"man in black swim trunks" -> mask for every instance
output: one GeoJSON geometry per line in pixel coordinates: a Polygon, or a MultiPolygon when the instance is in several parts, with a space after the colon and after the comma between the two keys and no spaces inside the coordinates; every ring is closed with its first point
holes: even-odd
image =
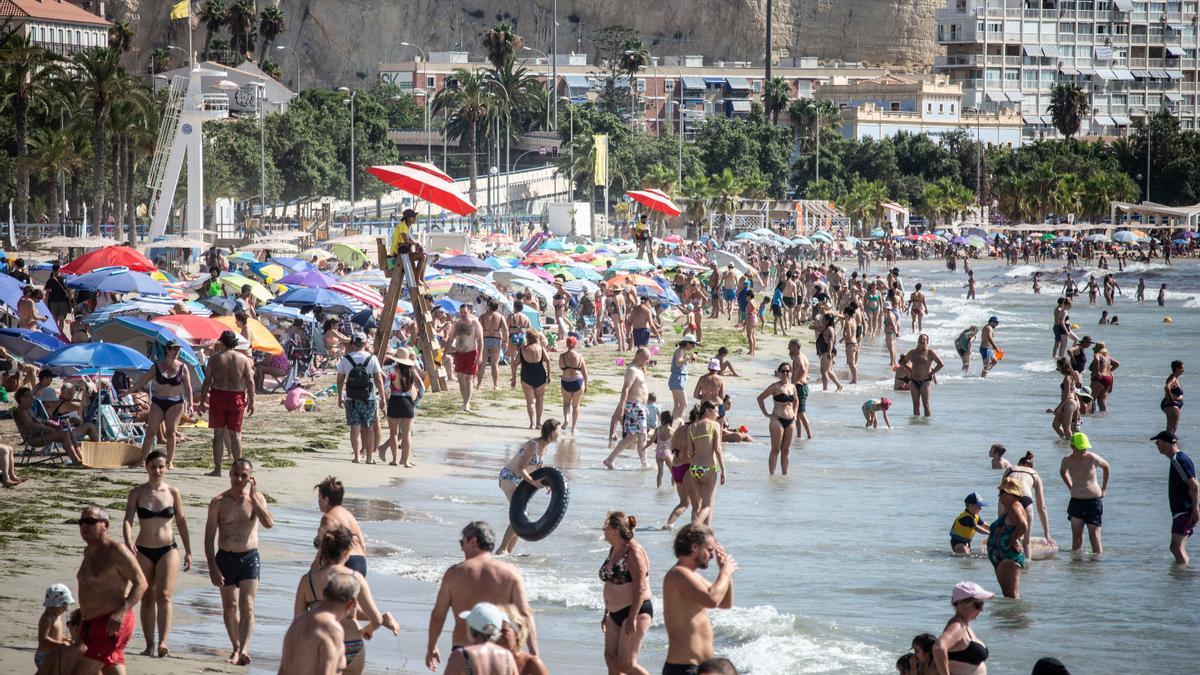
{"type": "Polygon", "coordinates": [[[257,489],[251,462],[244,458],[234,462],[230,470],[230,489],[214,497],[209,504],[204,543],[211,583],[220,589],[225,626],[233,647],[232,655],[226,660],[229,664],[246,665],[251,662],[248,645],[254,625],[253,604],[258,585],[260,569],[257,534],[259,525],[269,529],[275,524],[265,498],[257,489]]]}
{"type": "Polygon", "coordinates": [[[1172,519],[1170,548],[1177,564],[1188,565],[1189,559],[1186,550],[1186,544],[1200,520],[1200,486],[1192,460],[1178,448],[1176,435],[1170,431],[1163,431],[1152,437],[1159,452],[1170,460],[1170,468],[1168,484],[1168,495],[1172,519]]]}

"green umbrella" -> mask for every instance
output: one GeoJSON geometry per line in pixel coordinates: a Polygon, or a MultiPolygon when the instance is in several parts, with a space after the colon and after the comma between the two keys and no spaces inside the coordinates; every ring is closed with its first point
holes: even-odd
{"type": "Polygon", "coordinates": [[[1057,239],[1056,235],[1052,233],[1042,234],[1041,239],[1043,241],[1053,241],[1057,239]]]}

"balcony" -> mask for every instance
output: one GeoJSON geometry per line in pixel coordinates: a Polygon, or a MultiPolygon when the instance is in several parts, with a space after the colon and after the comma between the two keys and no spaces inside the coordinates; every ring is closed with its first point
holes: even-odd
{"type": "Polygon", "coordinates": [[[41,47],[54,54],[62,56],[72,56],[81,52],[88,48],[82,45],[54,43],[38,42],[34,42],[33,44],[41,47]]]}

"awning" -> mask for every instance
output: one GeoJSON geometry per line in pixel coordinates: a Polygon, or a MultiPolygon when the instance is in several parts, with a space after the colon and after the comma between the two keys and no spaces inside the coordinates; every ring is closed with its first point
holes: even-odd
{"type": "Polygon", "coordinates": [[[1111,46],[1106,45],[1096,46],[1094,52],[1096,60],[1102,60],[1106,61],[1111,60],[1113,51],[1111,46]]]}
{"type": "Polygon", "coordinates": [[[1131,72],[1135,78],[1140,78],[1145,79],[1150,77],[1149,72],[1145,70],[1137,69],[1132,69],[1131,72]]]}
{"type": "Polygon", "coordinates": [[[1117,10],[1124,12],[1132,12],[1133,5],[1132,4],[1132,0],[1113,0],[1113,4],[1117,10]]]}
{"type": "Polygon", "coordinates": [[[706,88],[706,82],[705,78],[694,76],[683,76],[683,87],[687,90],[702,90],[706,88]]]}
{"type": "Polygon", "coordinates": [[[1004,92],[1008,100],[1014,102],[1019,102],[1023,101],[1024,97],[1023,93],[1017,92],[1004,92]]]}
{"type": "Polygon", "coordinates": [[[722,77],[704,77],[704,82],[708,85],[724,85],[726,82],[726,78],[722,77]]]}
{"type": "Polygon", "coordinates": [[[1096,125],[1103,127],[1114,126],[1115,124],[1114,120],[1110,117],[1104,116],[1096,116],[1094,119],[1096,125]]]}
{"type": "Polygon", "coordinates": [[[1035,57],[1039,57],[1044,55],[1042,47],[1037,45],[1024,45],[1023,50],[1025,55],[1035,57]]]}
{"type": "Polygon", "coordinates": [[[1183,75],[1182,71],[1178,70],[1168,70],[1167,74],[1170,79],[1176,79],[1181,80],[1183,79],[1183,75]]]}
{"type": "Polygon", "coordinates": [[[1118,79],[1114,73],[1111,69],[1097,68],[1096,73],[1097,76],[1104,80],[1113,80],[1118,79]]]}
{"type": "Polygon", "coordinates": [[[1024,115],[1023,118],[1024,123],[1028,125],[1041,125],[1041,120],[1040,116],[1034,115],[1024,115]]]}
{"type": "Polygon", "coordinates": [[[1091,68],[1081,67],[1079,70],[1079,74],[1085,76],[1096,76],[1097,71],[1091,68]]]}
{"type": "Polygon", "coordinates": [[[1170,78],[1165,70],[1151,69],[1150,73],[1153,78],[1164,79],[1170,78]]]}
{"type": "Polygon", "coordinates": [[[1185,56],[1185,50],[1179,47],[1171,46],[1166,46],[1166,51],[1169,56],[1177,58],[1185,56]]]}
{"type": "Polygon", "coordinates": [[[1133,81],[1134,77],[1133,73],[1127,69],[1113,69],[1113,72],[1116,76],[1118,80],[1127,81],[1133,81]]]}
{"type": "Polygon", "coordinates": [[[738,77],[727,77],[726,81],[730,89],[736,91],[751,91],[751,86],[749,82],[746,78],[738,77]]]}
{"type": "Polygon", "coordinates": [[[1042,46],[1042,51],[1044,56],[1058,58],[1060,54],[1057,46],[1053,45],[1042,46]]]}
{"type": "Polygon", "coordinates": [[[1177,32],[1181,32],[1184,30],[1184,26],[1181,24],[1168,22],[1166,25],[1172,30],[1177,32]]]}
{"type": "Polygon", "coordinates": [[[568,88],[573,89],[589,89],[589,84],[588,79],[586,75],[574,74],[565,74],[563,77],[568,88]]]}
{"type": "Polygon", "coordinates": [[[739,99],[730,101],[732,112],[739,113],[749,113],[751,110],[751,101],[739,99]]]}
{"type": "Polygon", "coordinates": [[[1180,103],[1183,99],[1182,95],[1175,93],[1171,93],[1169,92],[1164,94],[1164,97],[1169,101],[1173,103],[1180,103]]]}
{"type": "Polygon", "coordinates": [[[1009,100],[1004,92],[987,92],[987,99],[992,102],[1005,102],[1009,100]]]}
{"type": "Polygon", "coordinates": [[[1114,116],[1113,119],[1117,126],[1132,126],[1132,121],[1129,117],[1123,116],[1114,116]]]}
{"type": "Polygon", "coordinates": [[[1061,66],[1060,71],[1063,75],[1074,76],[1079,75],[1079,70],[1076,68],[1068,66],[1061,66]]]}
{"type": "Polygon", "coordinates": [[[1040,116],[1043,125],[1049,126],[1053,126],[1053,120],[1052,116],[1040,116]]]}

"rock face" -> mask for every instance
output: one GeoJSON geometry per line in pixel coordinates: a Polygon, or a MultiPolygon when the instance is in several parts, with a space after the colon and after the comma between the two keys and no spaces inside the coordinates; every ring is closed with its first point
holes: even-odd
{"type": "MultiPolygon", "coordinates": [[[[417,52],[398,43],[408,40],[430,51],[467,51],[481,55],[480,34],[501,18],[510,21],[529,46],[550,52],[552,0],[281,0],[288,28],[275,42],[295,49],[305,86],[371,83],[381,63],[410,62],[417,52]]],[[[596,62],[591,36],[606,26],[622,24],[638,31],[655,56],[704,54],[706,61],[737,60],[762,61],[766,0],[558,0],[559,53],[586,52],[596,62]]],[[[822,61],[837,60],[918,70],[928,69],[936,50],[934,12],[945,0],[774,0],[774,56],[818,56],[822,61]]],[[[186,48],[187,37],[181,21],[173,28],[167,18],[173,0],[116,0],[111,5],[116,18],[128,20],[136,29],[136,45],[142,66],[153,49],[170,43],[186,48]]],[[[275,51],[275,58],[290,81],[297,65],[289,51],[275,51]]],[[[205,29],[199,25],[192,36],[197,50],[204,43],[205,29]]]]}

